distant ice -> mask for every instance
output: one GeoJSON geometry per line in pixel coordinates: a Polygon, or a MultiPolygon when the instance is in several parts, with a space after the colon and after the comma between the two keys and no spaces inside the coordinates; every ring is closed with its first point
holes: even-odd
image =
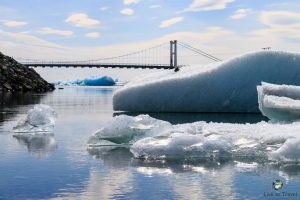
{"type": "Polygon", "coordinates": [[[262,114],[266,116],[272,120],[279,121],[294,121],[300,119],[300,86],[282,85],[278,85],[266,83],[263,82],[262,85],[257,87],[258,95],[259,109],[261,110],[262,114]]]}
{"type": "Polygon", "coordinates": [[[57,115],[55,111],[49,106],[47,105],[39,104],[34,106],[34,108],[29,110],[27,115],[25,119],[23,121],[19,122],[19,124],[12,129],[16,133],[26,133],[45,132],[43,133],[49,132],[53,132],[53,130],[57,115]]]}
{"type": "Polygon", "coordinates": [[[122,115],[115,118],[92,136],[88,143],[89,147],[101,147],[101,144],[110,145],[110,149],[122,145],[130,145],[130,150],[136,158],[151,159],[181,159],[188,160],[199,159],[222,160],[251,160],[267,162],[271,161],[288,162],[300,162],[300,136],[299,132],[300,128],[300,122],[286,123],[275,123],[261,122],[254,124],[207,123],[202,121],[193,123],[177,125],[171,125],[170,123],[155,119],[147,115],[141,115],[133,117],[122,115]]]}
{"type": "Polygon", "coordinates": [[[277,84],[300,85],[300,72],[299,68],[300,58],[300,53],[295,53],[272,51],[262,51],[247,54],[222,62],[207,66],[192,66],[182,67],[179,72],[169,71],[165,71],[152,74],[141,77],[127,84],[115,93],[113,99],[113,104],[114,110],[141,112],[228,112],[259,113],[256,88],[262,81],[277,84]]]}
{"type": "Polygon", "coordinates": [[[111,77],[107,76],[103,76],[101,77],[91,77],[83,79],[74,80],[66,81],[58,81],[52,82],[56,85],[67,86],[112,86],[116,84],[116,80],[113,80],[111,77]]]}

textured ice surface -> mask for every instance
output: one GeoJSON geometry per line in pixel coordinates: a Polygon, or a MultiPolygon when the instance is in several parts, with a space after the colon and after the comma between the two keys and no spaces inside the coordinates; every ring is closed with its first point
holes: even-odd
{"type": "Polygon", "coordinates": [[[58,81],[54,82],[55,85],[59,85],[76,86],[112,86],[116,84],[116,83],[111,77],[107,76],[104,76],[100,77],[91,77],[79,80],[62,81],[58,81]]]}
{"type": "Polygon", "coordinates": [[[257,87],[259,108],[261,110],[262,114],[273,120],[282,121],[294,121],[300,119],[300,86],[282,85],[278,85],[266,83],[263,82],[262,85],[257,87]]]}
{"type": "Polygon", "coordinates": [[[41,132],[52,132],[53,130],[56,119],[56,114],[54,110],[49,106],[47,105],[39,104],[34,106],[34,108],[29,110],[27,116],[23,121],[19,122],[19,124],[12,129],[16,133],[20,133],[41,132]]]}
{"type": "Polygon", "coordinates": [[[207,123],[205,122],[199,122],[177,125],[172,125],[166,122],[152,118],[147,115],[141,115],[136,117],[122,116],[115,117],[112,121],[92,136],[88,145],[100,145],[105,141],[113,146],[119,144],[132,144],[130,150],[136,158],[153,159],[186,159],[190,160],[197,159],[203,159],[219,160],[223,159],[232,160],[240,160],[247,159],[261,161],[300,162],[300,122],[286,123],[275,123],[261,122],[254,124],[207,123]]]}
{"type": "Polygon", "coordinates": [[[130,144],[143,137],[148,136],[157,136],[161,134],[164,134],[164,130],[169,130],[172,126],[170,123],[152,118],[147,115],[140,115],[137,117],[131,117],[124,115],[119,115],[121,116],[114,117],[112,121],[94,133],[91,137],[88,142],[89,146],[112,146],[117,145],[130,144]]]}
{"type": "Polygon", "coordinates": [[[257,100],[257,92],[256,87],[263,81],[278,84],[300,85],[300,72],[299,68],[300,58],[300,54],[296,53],[269,51],[251,53],[209,66],[197,66],[183,67],[179,72],[169,71],[165,71],[145,76],[129,83],[117,91],[114,95],[113,102],[114,110],[149,112],[259,112],[257,100]]]}

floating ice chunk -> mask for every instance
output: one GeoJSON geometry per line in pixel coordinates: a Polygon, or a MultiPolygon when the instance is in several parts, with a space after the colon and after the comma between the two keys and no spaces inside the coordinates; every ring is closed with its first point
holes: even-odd
{"type": "Polygon", "coordinates": [[[88,146],[101,146],[104,140],[108,141],[117,145],[122,144],[130,144],[143,137],[148,136],[157,136],[165,132],[163,130],[169,130],[172,126],[170,123],[152,118],[148,115],[140,115],[137,117],[131,117],[124,115],[119,115],[121,116],[114,117],[112,121],[93,134],[90,138],[88,142],[88,146]]]}
{"type": "Polygon", "coordinates": [[[277,150],[270,153],[270,158],[271,160],[288,161],[299,162],[300,160],[300,139],[299,137],[297,138],[290,138],[279,148],[277,150]]]}
{"type": "Polygon", "coordinates": [[[39,104],[34,106],[34,108],[29,110],[26,119],[22,121],[16,126],[13,129],[14,132],[22,133],[35,132],[52,132],[53,130],[57,115],[53,109],[49,106],[47,105],[39,104]]]}
{"type": "Polygon", "coordinates": [[[300,58],[300,53],[279,52],[275,51],[263,51],[246,54],[223,62],[216,63],[214,66],[188,66],[184,67],[178,72],[169,71],[165,72],[161,72],[145,76],[129,83],[115,92],[113,99],[113,104],[114,110],[118,110],[136,112],[241,112],[258,113],[257,92],[256,87],[263,81],[278,84],[300,85],[300,72],[299,68],[300,58]]]}
{"type": "Polygon", "coordinates": [[[300,119],[300,86],[280,85],[276,85],[262,82],[262,85],[257,87],[258,93],[258,97],[259,109],[261,110],[262,114],[273,120],[286,121],[291,121],[295,120],[300,119]]]}
{"type": "Polygon", "coordinates": [[[226,160],[254,160],[263,161],[272,160],[283,161],[282,157],[289,158],[294,161],[298,161],[300,150],[296,148],[297,143],[296,143],[290,147],[288,141],[295,137],[300,139],[300,135],[297,135],[300,127],[300,123],[282,124],[275,124],[263,122],[255,124],[238,124],[216,123],[208,123],[198,122],[191,125],[196,126],[201,126],[202,132],[198,132],[193,134],[184,131],[182,125],[173,126],[172,131],[173,133],[165,137],[150,137],[139,140],[132,145],[131,150],[135,157],[139,158],[154,159],[198,159],[205,158],[215,160],[225,159],[226,160]],[[174,133],[179,126],[182,132],[180,134],[174,133]],[[279,154],[282,156],[275,156],[279,154]]]}
{"type": "Polygon", "coordinates": [[[103,144],[116,145],[133,144],[127,146],[136,158],[151,159],[197,159],[224,160],[249,161],[253,162],[270,161],[299,161],[300,149],[300,137],[299,133],[300,127],[300,122],[286,123],[273,123],[261,122],[254,124],[207,123],[205,122],[198,122],[186,124],[172,125],[170,123],[152,118],[147,115],[141,115],[133,117],[122,115],[115,118],[92,136],[88,143],[91,147],[103,144]]]}

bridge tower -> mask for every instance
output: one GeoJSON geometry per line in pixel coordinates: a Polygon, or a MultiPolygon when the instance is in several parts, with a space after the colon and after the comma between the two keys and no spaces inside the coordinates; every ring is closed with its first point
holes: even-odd
{"type": "Polygon", "coordinates": [[[175,41],[170,41],[170,67],[172,67],[176,69],[178,68],[177,61],[177,40],[173,40],[175,41]]]}

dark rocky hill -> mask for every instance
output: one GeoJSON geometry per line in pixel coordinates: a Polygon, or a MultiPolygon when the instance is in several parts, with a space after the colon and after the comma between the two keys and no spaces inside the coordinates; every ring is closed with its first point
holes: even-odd
{"type": "Polygon", "coordinates": [[[55,87],[51,84],[44,80],[34,69],[28,68],[17,62],[17,61],[10,57],[3,55],[0,51],[0,92],[3,91],[27,91],[42,92],[51,91],[55,89],[55,87]]]}

